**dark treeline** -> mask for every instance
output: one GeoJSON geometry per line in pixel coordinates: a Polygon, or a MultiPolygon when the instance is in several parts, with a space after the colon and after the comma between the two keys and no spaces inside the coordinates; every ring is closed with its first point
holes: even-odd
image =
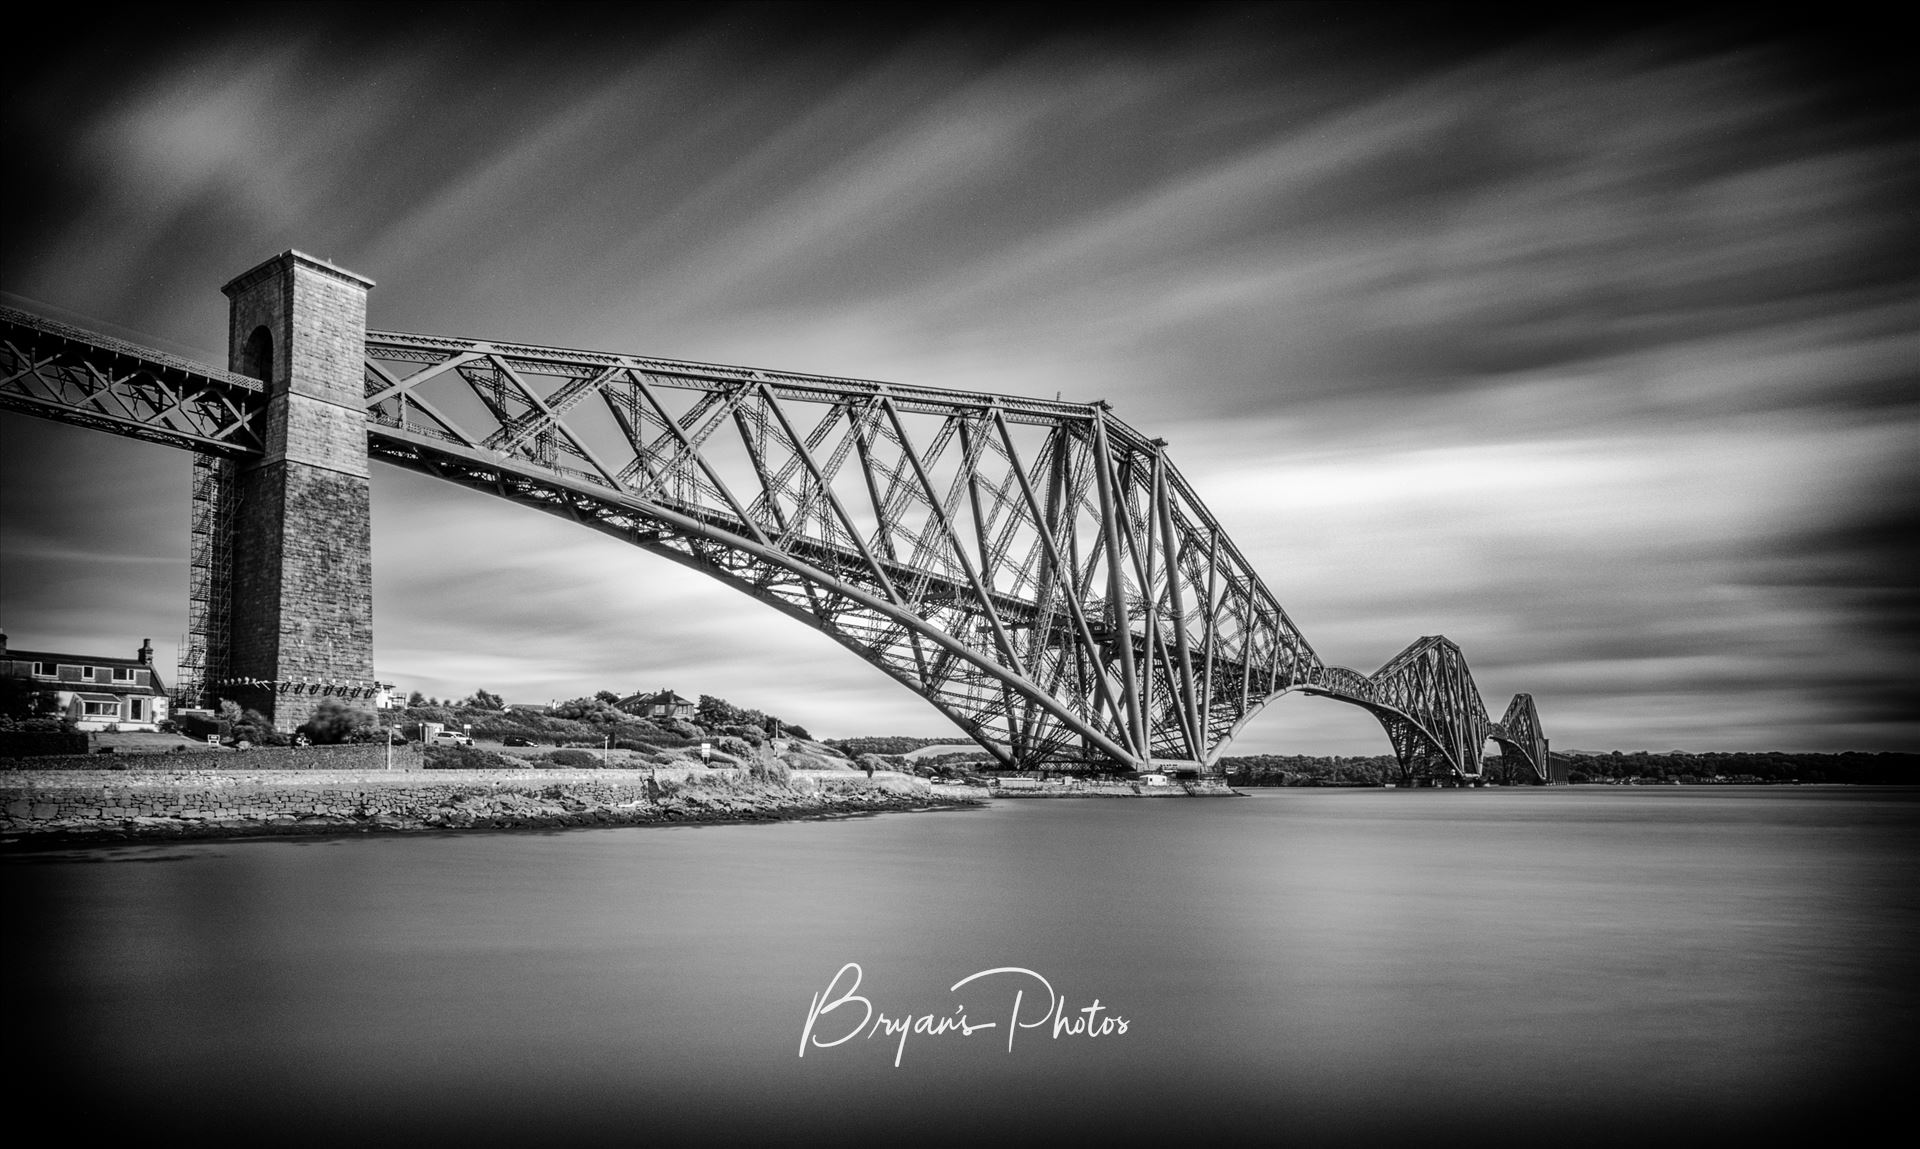
{"type": "MultiPolygon", "coordinates": [[[[1785,783],[1920,784],[1920,754],[1851,752],[1832,754],[1768,752],[1695,753],[1663,752],[1552,753],[1555,762],[1564,766],[1572,783],[1675,782],[1686,784],[1739,783],[1785,783]]],[[[1261,755],[1223,758],[1230,785],[1250,786],[1377,785],[1398,779],[1398,767],[1392,756],[1346,757],[1261,755]]],[[[1489,780],[1523,783],[1530,780],[1530,772],[1510,770],[1500,755],[1489,755],[1484,766],[1489,780]]]]}
{"type": "Polygon", "coordinates": [[[1785,783],[1913,784],[1920,781],[1920,754],[1851,752],[1832,754],[1770,752],[1694,753],[1679,752],[1614,752],[1604,753],[1553,753],[1554,760],[1566,763],[1570,782],[1593,782],[1644,780],[1689,783],[1735,782],[1785,783]]]}
{"type": "Polygon", "coordinates": [[[1393,756],[1344,757],[1286,755],[1254,755],[1222,758],[1230,786],[1289,786],[1380,785],[1397,777],[1397,765],[1393,756]]]}

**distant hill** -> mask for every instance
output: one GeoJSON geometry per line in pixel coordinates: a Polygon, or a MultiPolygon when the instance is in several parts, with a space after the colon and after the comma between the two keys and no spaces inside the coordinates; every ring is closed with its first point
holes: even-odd
{"type": "Polygon", "coordinates": [[[958,744],[952,736],[941,738],[928,738],[901,736],[870,736],[844,739],[825,739],[825,744],[840,750],[853,757],[863,754],[894,755],[904,756],[927,747],[958,744]]]}

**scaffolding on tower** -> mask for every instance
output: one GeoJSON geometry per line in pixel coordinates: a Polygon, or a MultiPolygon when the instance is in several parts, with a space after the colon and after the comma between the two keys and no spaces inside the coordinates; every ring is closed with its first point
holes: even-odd
{"type": "Polygon", "coordinates": [[[193,461],[190,542],[189,629],[181,648],[178,666],[178,698],[184,705],[210,707],[216,705],[215,687],[230,671],[229,618],[237,463],[230,459],[195,453],[193,461]]]}

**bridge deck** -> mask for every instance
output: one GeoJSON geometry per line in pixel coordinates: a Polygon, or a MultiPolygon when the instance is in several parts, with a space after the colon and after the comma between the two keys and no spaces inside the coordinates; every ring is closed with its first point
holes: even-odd
{"type": "Polygon", "coordinates": [[[201,364],[168,353],[0,305],[0,407],[196,451],[233,457],[257,456],[265,450],[261,430],[267,389],[260,380],[201,364]]]}

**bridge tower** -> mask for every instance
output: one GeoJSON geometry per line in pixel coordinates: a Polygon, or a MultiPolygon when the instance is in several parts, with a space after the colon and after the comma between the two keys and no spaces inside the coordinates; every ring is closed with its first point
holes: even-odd
{"type": "Polygon", "coordinates": [[[268,714],[283,732],[301,725],[324,695],[367,700],[374,693],[370,492],[363,376],[367,295],[373,281],[291,249],[236,277],[222,289],[230,301],[229,370],[265,381],[268,395],[264,457],[231,466],[232,511],[225,519],[231,566],[225,597],[225,650],[211,652],[210,667],[224,663],[224,672],[208,676],[211,693],[268,714]]]}

